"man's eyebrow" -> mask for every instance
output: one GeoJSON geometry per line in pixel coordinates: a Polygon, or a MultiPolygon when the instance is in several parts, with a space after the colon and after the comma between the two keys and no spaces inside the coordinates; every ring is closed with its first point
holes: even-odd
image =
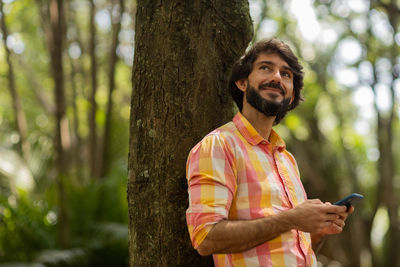
{"type": "Polygon", "coordinates": [[[271,61],[262,61],[255,63],[258,65],[266,64],[270,65],[274,65],[276,64],[271,61]]]}
{"type": "MultiPolygon", "coordinates": [[[[260,65],[264,64],[271,65],[275,66],[276,64],[274,62],[265,60],[266,61],[261,61],[256,63],[256,65],[260,65]]],[[[285,66],[281,67],[291,72],[293,72],[292,68],[289,66],[285,66]]]]}

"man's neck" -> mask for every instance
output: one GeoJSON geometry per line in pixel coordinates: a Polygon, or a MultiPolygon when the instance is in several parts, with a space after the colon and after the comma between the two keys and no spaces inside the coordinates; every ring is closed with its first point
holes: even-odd
{"type": "Polygon", "coordinates": [[[264,139],[269,140],[270,135],[275,119],[275,117],[268,117],[251,106],[249,105],[245,105],[242,110],[241,113],[264,139]]]}

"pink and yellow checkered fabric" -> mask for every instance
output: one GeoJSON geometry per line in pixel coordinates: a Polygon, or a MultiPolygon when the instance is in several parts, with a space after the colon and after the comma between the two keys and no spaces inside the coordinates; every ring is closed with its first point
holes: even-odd
{"type": "MultiPolygon", "coordinates": [[[[187,172],[189,199],[189,207],[186,213],[188,227],[192,242],[195,249],[202,242],[214,224],[221,220],[249,220],[273,215],[293,207],[306,200],[306,194],[299,176],[297,165],[292,155],[286,149],[283,141],[273,130],[270,137],[270,142],[262,138],[242,114],[238,113],[231,122],[215,130],[209,134],[191,150],[187,164],[187,172]]],[[[226,254],[217,254],[213,255],[215,266],[316,266],[316,259],[311,246],[310,234],[295,230],[291,230],[274,239],[242,253],[226,254]]]]}

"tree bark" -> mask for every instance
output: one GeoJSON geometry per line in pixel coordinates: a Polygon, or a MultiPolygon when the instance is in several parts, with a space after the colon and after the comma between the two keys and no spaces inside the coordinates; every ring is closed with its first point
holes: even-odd
{"type": "Polygon", "coordinates": [[[248,2],[243,0],[223,1],[163,1],[159,0],[147,1],[140,0],[137,4],[134,66],[132,75],[133,89],[131,103],[129,169],[128,194],[130,249],[130,266],[213,266],[210,257],[204,258],[200,257],[191,246],[185,220],[185,211],[187,207],[187,185],[185,175],[185,164],[189,151],[204,135],[232,118],[234,109],[227,88],[231,65],[244,51],[252,36],[252,28],[248,2]]]}
{"type": "Polygon", "coordinates": [[[3,1],[0,0],[0,7],[1,19],[0,24],[2,33],[3,41],[8,69],[8,78],[9,88],[12,100],[12,105],[14,113],[15,119],[15,126],[17,131],[20,138],[19,143],[19,147],[22,157],[26,160],[28,156],[29,152],[29,145],[27,142],[27,124],[25,114],[22,108],[20,97],[18,93],[15,85],[15,81],[14,70],[11,58],[11,52],[7,46],[8,30],[5,20],[5,17],[3,5],[3,1]]]}
{"type": "Polygon", "coordinates": [[[111,142],[111,136],[112,114],[113,100],[112,95],[115,88],[115,69],[118,59],[116,51],[119,43],[118,38],[120,32],[121,26],[121,22],[122,18],[125,8],[124,0],[119,0],[119,17],[117,18],[117,22],[113,24],[113,35],[112,42],[110,50],[109,71],[108,76],[109,81],[108,88],[108,96],[105,125],[104,132],[103,145],[101,165],[101,177],[104,177],[109,171],[112,159],[110,156],[111,148],[110,150],[111,142]]]}

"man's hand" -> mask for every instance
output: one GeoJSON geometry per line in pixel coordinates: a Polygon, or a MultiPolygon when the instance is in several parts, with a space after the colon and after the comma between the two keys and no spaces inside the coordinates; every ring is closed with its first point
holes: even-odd
{"type": "MultiPolygon", "coordinates": [[[[345,222],[349,214],[353,213],[354,211],[354,207],[352,205],[347,211],[347,207],[346,206],[346,211],[338,214],[339,216],[339,218],[334,221],[333,221],[331,225],[322,229],[320,233],[323,235],[327,235],[338,234],[342,232],[345,225],[345,222]]],[[[328,202],[324,204],[331,205],[333,205],[332,204],[328,202]]]]}
{"type": "MultiPolygon", "coordinates": [[[[345,225],[345,222],[349,214],[353,213],[354,212],[354,208],[352,205],[348,210],[346,206],[342,206],[342,207],[346,207],[345,211],[338,214],[338,218],[331,222],[329,223],[331,224],[326,227],[325,227],[318,232],[313,232],[311,233],[312,245],[315,252],[317,253],[318,251],[321,247],[323,243],[322,241],[324,237],[324,236],[329,235],[338,234],[342,232],[345,225]]],[[[327,202],[326,201],[325,205],[332,205],[331,203],[327,202]]]]}
{"type": "Polygon", "coordinates": [[[344,221],[347,217],[346,208],[345,206],[339,206],[333,205],[329,203],[324,203],[318,199],[313,199],[311,200],[307,200],[294,208],[290,211],[292,214],[293,218],[295,218],[294,225],[296,229],[306,232],[315,233],[319,233],[326,232],[326,234],[331,233],[341,232],[342,227],[344,227],[344,221]]]}

